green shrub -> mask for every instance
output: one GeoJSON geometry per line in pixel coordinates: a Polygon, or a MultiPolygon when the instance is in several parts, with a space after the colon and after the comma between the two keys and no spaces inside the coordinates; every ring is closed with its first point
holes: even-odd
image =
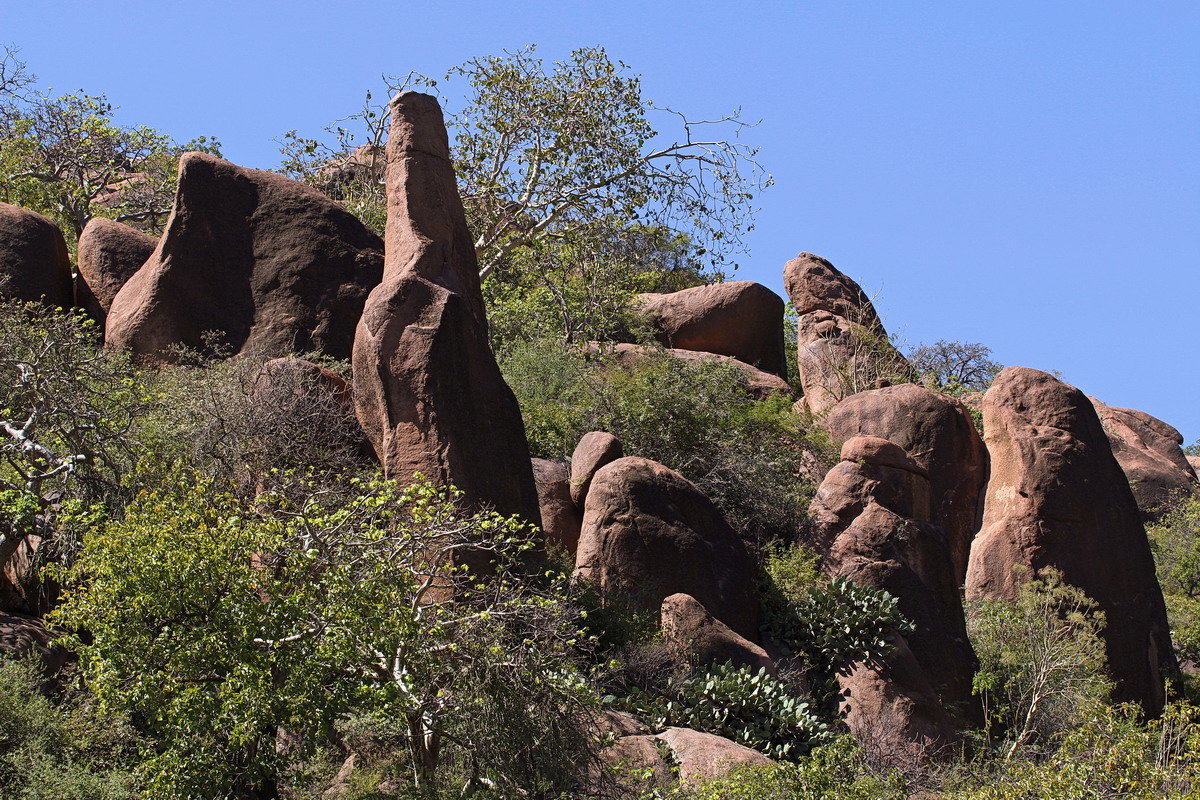
{"type": "Polygon", "coordinates": [[[752,539],[794,534],[805,519],[815,487],[802,477],[806,450],[829,460],[829,442],[792,411],[790,398],[780,397],[759,401],[746,394],[741,373],[726,364],[685,362],[659,350],[633,365],[619,365],[551,343],[541,342],[514,347],[501,358],[505,376],[520,402],[533,455],[554,458],[570,455],[583,433],[601,429],[621,438],[626,454],[650,458],[678,471],[699,486],[722,510],[735,527],[752,539]]]}
{"type": "Polygon", "coordinates": [[[99,712],[89,698],[77,696],[55,703],[39,692],[39,671],[35,662],[0,658],[0,797],[27,800],[128,800],[135,792],[129,769],[133,765],[134,737],[112,714],[99,712]]]}
{"type": "Polygon", "coordinates": [[[679,800],[906,800],[909,794],[899,776],[883,776],[875,774],[868,768],[862,751],[850,735],[841,735],[812,750],[807,757],[794,763],[780,763],[769,765],[747,765],[735,769],[723,776],[696,787],[681,787],[677,793],[679,800]]]}
{"type": "Polygon", "coordinates": [[[1105,649],[1101,635],[1106,617],[1082,591],[1063,582],[1057,570],[1048,569],[1021,584],[1015,604],[1000,600],[976,600],[967,604],[967,629],[980,663],[974,682],[976,693],[982,697],[989,735],[1006,734],[1009,742],[1007,758],[1025,745],[1050,742],[1054,735],[1071,727],[1088,704],[1107,696],[1110,686],[1104,675],[1105,649]]]}

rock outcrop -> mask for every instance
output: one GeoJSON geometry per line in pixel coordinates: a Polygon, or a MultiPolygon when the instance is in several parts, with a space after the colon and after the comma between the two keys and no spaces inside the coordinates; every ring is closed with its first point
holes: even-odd
{"type": "Polygon", "coordinates": [[[845,441],[857,436],[877,436],[895,443],[929,474],[932,502],[930,520],[943,531],[955,565],[957,581],[961,584],[965,577],[971,541],[980,527],[988,469],[987,451],[966,409],[954,399],[913,384],[903,384],[850,395],[832,408],[822,424],[835,441],[845,441]]]}
{"type": "Polygon", "coordinates": [[[828,410],[844,397],[877,386],[880,381],[895,383],[907,379],[912,367],[892,345],[873,306],[857,283],[837,270],[829,261],[809,253],[802,253],[784,266],[785,286],[798,315],[798,364],[804,406],[811,413],[820,414],[828,410]]]}
{"type": "Polygon", "coordinates": [[[158,238],[140,232],[126,225],[106,218],[96,217],[87,223],[79,240],[77,250],[77,275],[75,281],[75,305],[85,311],[101,326],[105,325],[108,311],[118,291],[145,263],[156,250],[158,238]]]}
{"type": "Polygon", "coordinates": [[[1196,474],[1182,449],[1184,438],[1174,427],[1142,411],[1108,406],[1095,398],[1089,397],[1098,415],[1116,458],[1127,478],[1144,520],[1150,521],[1156,518],[1161,510],[1173,500],[1196,491],[1198,487],[1196,474]]]}
{"type": "Polygon", "coordinates": [[[1200,476],[1200,456],[1192,455],[1185,456],[1189,464],[1197,475],[1200,476]]]}
{"type": "MultiPolygon", "coordinates": [[[[898,445],[876,437],[858,437],[848,440],[841,449],[843,461],[834,467],[819,488],[811,509],[820,543],[829,543],[824,552],[823,571],[867,587],[884,590],[898,599],[900,611],[915,628],[905,637],[928,684],[948,707],[969,720],[979,719],[977,699],[972,696],[972,681],[977,663],[969,641],[953,563],[942,530],[931,522],[931,484],[927,472],[898,445]]],[[[909,690],[896,686],[892,691],[902,694],[909,690]]]]}
{"type": "Polygon", "coordinates": [[[706,352],[728,356],[786,380],[787,374],[783,327],[784,301],[767,287],[752,281],[731,281],[664,293],[641,294],[636,300],[655,328],[657,339],[667,348],[706,352]]]}
{"type": "Polygon", "coordinates": [[[745,765],[767,765],[773,763],[766,755],[724,737],[681,727],[670,727],[656,738],[666,743],[670,748],[678,765],[680,782],[686,785],[695,785],[718,778],[733,769],[745,765]]]}
{"type": "Polygon", "coordinates": [[[441,110],[433,96],[407,91],[393,99],[388,147],[386,257],[383,280],[370,294],[358,324],[353,351],[353,380],[358,417],[388,476],[406,484],[419,473],[438,484],[457,486],[469,507],[486,507],[536,523],[541,517],[529,452],[518,403],[501,375],[490,346],[475,252],[458,191],[441,110]]]}
{"type": "Polygon", "coordinates": [[[682,592],[698,600],[713,616],[751,642],[758,638],[758,605],[754,594],[755,568],[748,551],[716,507],[697,487],[675,472],[655,462],[639,457],[624,457],[605,466],[595,474],[587,498],[576,563],[576,576],[595,584],[603,594],[620,596],[635,606],[658,614],[665,597],[682,592]]]}
{"type": "Polygon", "coordinates": [[[966,584],[968,597],[1015,599],[1021,577],[1013,567],[1025,567],[1028,575],[1051,566],[1061,572],[1064,581],[1088,594],[1106,615],[1105,639],[1109,672],[1115,681],[1114,700],[1139,702],[1148,714],[1158,714],[1164,703],[1163,679],[1177,670],[1162,596],[1139,510],[1093,405],[1082,392],[1043,372],[1012,366],[999,374],[983,399],[985,441],[992,461],[982,527],[973,544],[966,584]]]}
{"type": "Polygon", "coordinates": [[[201,349],[213,344],[205,338],[215,331],[218,348],[230,353],[251,352],[271,356],[316,350],[338,358],[349,358],[356,325],[368,293],[381,280],[382,242],[355,217],[317,190],[273,173],[243,168],[204,153],[186,153],[180,160],[176,201],[163,236],[150,258],[122,287],[111,303],[106,328],[106,341],[110,347],[127,349],[148,362],[164,361],[173,345],[201,349]]]}
{"type": "Polygon", "coordinates": [[[596,471],[609,463],[624,456],[623,447],[619,439],[608,432],[594,431],[586,434],[581,438],[572,455],[570,465],[570,498],[580,510],[585,507],[585,499],[596,471]]]}
{"type": "Polygon", "coordinates": [[[893,651],[879,662],[855,664],[847,673],[838,676],[841,697],[840,710],[851,733],[865,750],[882,763],[894,769],[904,769],[952,754],[959,739],[956,724],[939,701],[921,666],[902,637],[893,635],[893,651]]]}
{"type": "Polygon", "coordinates": [[[68,309],[72,307],[73,297],[72,273],[69,254],[63,234],[56,224],[47,217],[17,206],[0,202],[0,298],[22,301],[43,301],[50,305],[68,309]]]}
{"type": "Polygon", "coordinates": [[[561,461],[533,458],[531,463],[539,501],[541,526],[547,543],[560,547],[573,557],[577,549],[582,519],[581,511],[572,500],[570,478],[567,464],[561,461]]]}
{"type": "Polygon", "coordinates": [[[739,635],[707,611],[702,604],[688,594],[678,593],[668,596],[662,603],[660,619],[664,642],[668,650],[677,661],[691,666],[709,666],[730,663],[736,666],[750,667],[755,672],[763,668],[770,674],[776,674],[776,666],[763,648],[739,635]]]}
{"type": "Polygon", "coordinates": [[[42,675],[46,680],[46,688],[52,688],[56,683],[55,679],[64,666],[72,660],[72,655],[65,649],[54,642],[54,637],[45,627],[42,621],[35,617],[25,615],[0,612],[0,658],[34,658],[40,666],[42,675]]]}

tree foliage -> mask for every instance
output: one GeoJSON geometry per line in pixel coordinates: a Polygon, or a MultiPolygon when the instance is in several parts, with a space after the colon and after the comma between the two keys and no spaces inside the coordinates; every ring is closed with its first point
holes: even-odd
{"type": "Polygon", "coordinates": [[[178,156],[188,150],[203,150],[219,155],[220,142],[203,137],[178,146],[169,137],[146,126],[127,127],[116,123],[113,104],[103,95],[91,95],[81,92],[59,95],[29,88],[32,81],[9,49],[5,60],[7,76],[0,70],[0,80],[7,80],[7,86],[0,88],[0,200],[34,210],[56,220],[77,239],[87,222],[94,216],[110,217],[157,233],[169,214],[173,200],[178,156]]]}
{"type": "Polygon", "coordinates": [[[249,503],[216,485],[180,474],[175,489],[143,494],[122,520],[89,540],[73,573],[77,586],[53,617],[64,631],[87,629],[87,635],[69,638],[91,688],[107,709],[141,719],[155,739],[138,769],[152,797],[220,797],[251,789],[272,794],[293,766],[320,744],[337,740],[339,723],[366,716],[400,745],[405,772],[397,776],[421,796],[435,796],[454,779],[465,797],[491,786],[535,796],[570,785],[586,751],[586,688],[571,659],[580,642],[560,585],[517,570],[531,542],[520,524],[494,515],[464,516],[448,498],[423,485],[401,491],[390,482],[362,482],[352,500],[316,488],[302,501],[268,493],[249,503]],[[466,551],[492,559],[496,574],[485,581],[456,565],[466,551]]]}
{"type": "Polygon", "coordinates": [[[966,392],[985,392],[1003,365],[993,360],[991,349],[982,344],[956,341],[939,340],[932,344],[922,344],[908,353],[908,358],[923,383],[934,390],[956,395],[966,392]]]}

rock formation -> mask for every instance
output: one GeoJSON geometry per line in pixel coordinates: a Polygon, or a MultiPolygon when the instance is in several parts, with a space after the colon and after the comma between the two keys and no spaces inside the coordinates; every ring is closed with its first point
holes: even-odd
{"type": "Polygon", "coordinates": [[[573,557],[577,549],[582,519],[581,512],[572,499],[568,465],[564,462],[538,458],[532,458],[533,473],[539,500],[541,526],[547,542],[562,548],[573,557]]]}
{"type": "Polygon", "coordinates": [[[877,386],[879,381],[900,382],[912,372],[907,362],[891,344],[874,308],[858,284],[840,272],[829,261],[809,253],[802,253],[784,267],[785,286],[798,315],[798,364],[805,408],[813,414],[822,414],[844,397],[877,386]]]}
{"type": "Polygon", "coordinates": [[[73,303],[72,271],[67,246],[61,231],[52,220],[34,212],[12,205],[0,202],[0,299],[10,299],[22,301],[41,301],[66,309],[71,308],[73,303]]]}
{"type": "Polygon", "coordinates": [[[647,459],[627,456],[605,466],[595,474],[587,498],[576,563],[576,575],[595,584],[603,594],[619,596],[638,607],[658,613],[665,597],[681,592],[692,596],[720,621],[751,642],[758,637],[758,605],[754,594],[755,568],[748,551],[716,507],[698,488],[674,471],[647,459]]]}
{"type": "Polygon", "coordinates": [[[523,422],[515,397],[503,379],[490,348],[475,251],[458,191],[441,110],[433,96],[406,91],[391,102],[392,121],[388,145],[386,257],[383,282],[370,293],[356,332],[353,355],[353,379],[358,416],[388,476],[409,484],[418,473],[441,485],[456,485],[470,507],[489,507],[505,515],[516,514],[534,523],[541,518],[523,422]]]}
{"type": "Polygon", "coordinates": [[[824,572],[871,588],[884,590],[898,599],[901,613],[914,624],[914,630],[905,637],[927,681],[944,703],[968,720],[978,719],[978,700],[972,696],[972,680],[977,663],[967,633],[956,575],[943,532],[931,522],[931,484],[927,472],[898,445],[876,437],[858,437],[848,440],[842,448],[842,462],[835,466],[820,486],[810,510],[814,518],[819,542],[828,544],[823,565],[824,572]]]}
{"type": "Polygon", "coordinates": [[[1164,703],[1163,679],[1177,670],[1162,596],[1138,507],[1093,405],[1083,393],[1045,373],[1032,369],[1013,367],[1002,370],[983,399],[985,441],[992,461],[982,527],[973,544],[966,584],[968,597],[1015,599],[1019,578],[1014,565],[1035,572],[1051,566],[1061,572],[1065,583],[1078,587],[1097,603],[1108,619],[1104,633],[1109,670],[1116,683],[1114,700],[1139,702],[1148,714],[1158,714],[1164,703]]]}
{"type": "Polygon", "coordinates": [[[664,643],[677,662],[694,666],[731,664],[749,667],[756,672],[761,668],[774,675],[777,671],[774,663],[763,648],[739,635],[713,616],[694,598],[682,592],[666,597],[662,604],[660,617],[664,643]]]}
{"type": "Polygon", "coordinates": [[[744,765],[767,765],[772,763],[771,759],[759,752],[721,736],[679,727],[671,727],[656,737],[669,746],[679,767],[679,778],[681,783],[695,785],[718,778],[736,767],[744,765]]]}
{"type": "Polygon", "coordinates": [[[1089,397],[1099,417],[1116,459],[1125,473],[1144,520],[1151,520],[1157,517],[1157,512],[1172,500],[1194,492],[1198,489],[1196,474],[1182,449],[1183,437],[1174,427],[1142,411],[1108,406],[1093,397],[1089,397]]]}
{"type": "Polygon", "coordinates": [[[850,395],[832,408],[822,424],[835,441],[844,441],[856,436],[877,436],[899,445],[929,474],[932,502],[930,520],[944,532],[956,570],[956,579],[961,584],[965,577],[971,541],[980,527],[988,471],[987,451],[967,411],[957,400],[913,384],[903,384],[850,395]]]}
{"type": "Polygon", "coordinates": [[[75,281],[75,305],[83,309],[101,326],[105,325],[108,311],[117,292],[142,266],[152,255],[158,244],[158,238],[140,232],[126,225],[106,218],[96,217],[88,222],[79,240],[77,250],[78,274],[75,281]]]}
{"type": "Polygon", "coordinates": [[[579,509],[584,509],[586,496],[596,471],[609,463],[624,456],[623,447],[619,439],[606,432],[594,431],[586,434],[581,438],[572,455],[570,465],[570,497],[579,509]]]}
{"type": "Polygon", "coordinates": [[[126,348],[147,361],[162,361],[171,346],[207,347],[206,335],[215,331],[219,347],[231,353],[253,352],[272,356],[317,350],[337,358],[349,358],[355,329],[368,292],[381,280],[382,242],[345,209],[314,189],[273,173],[241,168],[205,153],[187,153],[180,159],[178,188],[174,208],[154,253],[115,295],[108,316],[105,341],[114,348],[126,348]]]}
{"type": "Polygon", "coordinates": [[[784,301],[764,285],[749,281],[731,281],[685,289],[677,292],[644,294],[636,298],[642,310],[646,312],[656,332],[656,337],[665,347],[718,354],[728,356],[786,380],[787,376],[783,329],[784,301]]]}

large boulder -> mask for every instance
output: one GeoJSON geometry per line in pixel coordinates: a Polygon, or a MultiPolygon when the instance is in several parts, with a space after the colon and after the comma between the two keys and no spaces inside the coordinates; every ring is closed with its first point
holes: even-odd
{"type": "Polygon", "coordinates": [[[783,327],[784,301],[767,287],[752,281],[731,281],[685,289],[677,292],[643,294],[638,297],[639,305],[649,318],[659,341],[666,347],[726,355],[786,380],[787,374],[783,327]]]}
{"type": "Polygon", "coordinates": [[[1197,476],[1182,449],[1184,438],[1173,426],[1139,410],[1111,407],[1093,397],[1089,397],[1099,417],[1115,457],[1126,475],[1136,500],[1145,520],[1154,520],[1160,511],[1173,500],[1197,490],[1197,476]]]}
{"type": "Polygon", "coordinates": [[[988,469],[987,451],[966,408],[956,400],[915,384],[902,384],[850,395],[832,408],[823,423],[833,440],[844,441],[857,436],[876,436],[893,442],[909,454],[929,475],[933,502],[930,520],[944,531],[960,584],[965,577],[971,541],[980,527],[988,469]]]}
{"type": "Polygon", "coordinates": [[[145,263],[156,250],[158,239],[121,223],[102,217],[95,217],[87,223],[79,240],[77,250],[77,274],[75,282],[75,305],[83,309],[101,326],[105,325],[107,314],[118,291],[145,263]]]}
{"type": "Polygon", "coordinates": [[[502,376],[490,347],[475,250],[458,191],[441,109],[433,96],[407,91],[394,98],[388,148],[386,254],[383,281],[370,293],[357,328],[353,354],[353,380],[358,416],[388,476],[407,485],[418,473],[440,485],[458,487],[469,507],[485,507],[537,523],[541,517],[528,447],[518,403],[502,376]]]}
{"type": "Polygon", "coordinates": [[[813,415],[826,412],[846,396],[884,384],[902,382],[911,375],[911,366],[891,344],[875,309],[857,283],[839,271],[829,261],[810,253],[802,253],[784,266],[785,285],[797,313],[798,365],[804,407],[813,415]]]}
{"type": "Polygon", "coordinates": [[[679,769],[679,778],[681,783],[694,786],[720,777],[732,769],[746,765],[757,765],[764,766],[773,763],[766,755],[721,736],[681,727],[669,727],[655,738],[669,745],[679,769]]]}
{"type": "Polygon", "coordinates": [[[588,493],[576,562],[576,576],[595,584],[603,594],[620,596],[635,606],[657,614],[665,597],[682,592],[698,600],[713,616],[751,642],[758,637],[758,605],[755,595],[755,567],[749,552],[713,503],[696,486],[665,466],[644,458],[627,457],[611,462],[596,473],[588,493]]]}
{"type": "Polygon", "coordinates": [[[902,637],[893,634],[891,654],[878,661],[856,664],[837,677],[841,695],[840,711],[852,735],[875,760],[892,769],[910,769],[914,766],[954,754],[959,740],[958,727],[939,700],[911,649],[902,637]]]}
{"type": "Polygon", "coordinates": [[[1195,474],[1200,475],[1200,455],[1187,455],[1186,457],[1189,464],[1192,467],[1195,474]]]}
{"type": "Polygon", "coordinates": [[[539,501],[541,526],[547,542],[556,545],[573,557],[577,549],[583,515],[572,499],[569,469],[567,464],[561,461],[533,458],[531,463],[539,501]]]}
{"type": "Polygon", "coordinates": [[[26,615],[0,612],[0,658],[30,658],[36,661],[46,682],[46,688],[56,687],[55,679],[66,665],[72,660],[72,654],[54,641],[54,637],[45,627],[44,623],[38,618],[26,615]]]}
{"type": "Polygon", "coordinates": [[[896,444],[876,437],[857,437],[844,443],[842,459],[823,481],[810,509],[819,542],[826,543],[822,568],[828,575],[887,592],[898,599],[900,611],[914,626],[906,638],[926,680],[943,702],[970,721],[979,720],[978,700],[972,695],[972,682],[977,663],[968,635],[954,567],[942,530],[930,522],[931,484],[927,472],[896,444]]]}
{"type": "Polygon", "coordinates": [[[570,465],[570,498],[580,510],[584,508],[586,496],[596,471],[609,463],[624,456],[623,447],[618,438],[609,433],[600,431],[592,431],[582,436],[572,455],[570,465]]]}
{"type": "Polygon", "coordinates": [[[73,297],[72,273],[69,254],[63,234],[56,224],[47,217],[17,206],[0,202],[0,298],[22,301],[43,301],[50,305],[68,309],[72,307],[73,297]]]}
{"type": "Polygon", "coordinates": [[[1061,572],[1064,581],[1088,594],[1106,615],[1104,634],[1109,672],[1116,683],[1113,699],[1140,703],[1148,714],[1158,714],[1164,703],[1164,679],[1177,670],[1161,591],[1140,513],[1125,475],[1115,458],[1094,406],[1083,393],[1048,374],[1028,368],[1009,367],[999,374],[983,399],[984,437],[992,461],[982,528],[973,543],[966,582],[968,596],[1015,600],[1019,581],[1050,566],[1061,572]]]}
{"type": "Polygon", "coordinates": [[[246,352],[275,356],[316,350],[342,360],[350,356],[355,328],[368,293],[381,280],[382,241],[350,213],[317,190],[273,173],[243,168],[207,154],[193,152],[180,157],[177,197],[163,236],[150,258],[118,291],[109,310],[105,339],[110,347],[128,349],[146,361],[164,361],[173,345],[200,349],[214,345],[231,354],[246,352]]]}
{"type": "Polygon", "coordinates": [[[674,658],[681,663],[692,666],[709,666],[729,663],[750,668],[755,672],[764,668],[770,675],[777,672],[776,666],[763,648],[739,635],[709,613],[699,601],[687,594],[679,593],[668,596],[662,603],[660,619],[664,643],[674,658]]]}

